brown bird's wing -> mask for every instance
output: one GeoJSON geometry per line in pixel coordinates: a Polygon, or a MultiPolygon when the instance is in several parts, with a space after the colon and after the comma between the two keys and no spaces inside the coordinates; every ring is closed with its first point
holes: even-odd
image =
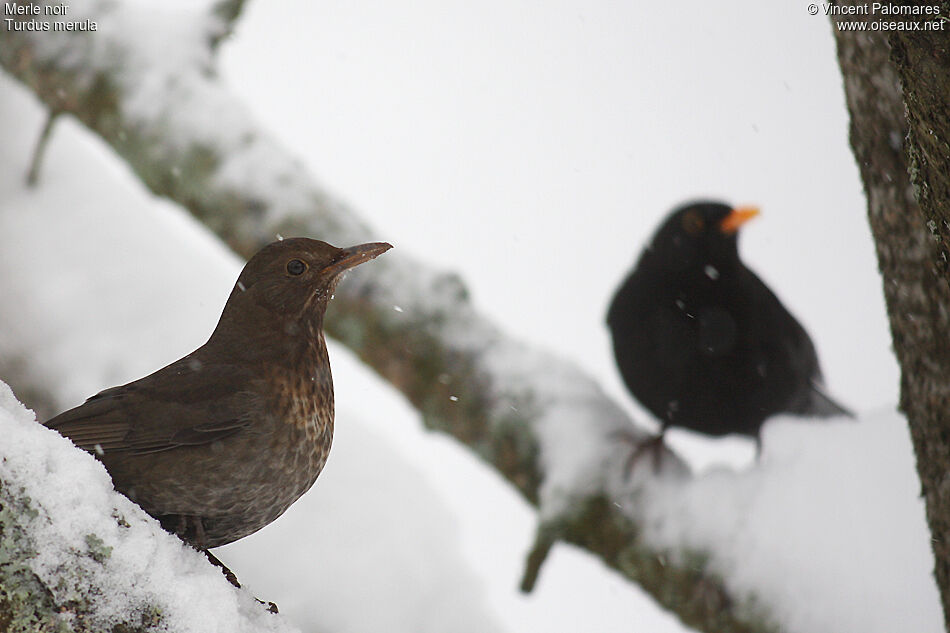
{"type": "Polygon", "coordinates": [[[125,451],[138,454],[162,451],[184,446],[207,444],[234,435],[251,424],[260,410],[259,397],[253,388],[254,378],[247,370],[231,365],[203,365],[190,357],[186,357],[136,382],[104,390],[89,398],[84,404],[60,414],[44,424],[74,441],[77,446],[94,453],[125,451]]]}

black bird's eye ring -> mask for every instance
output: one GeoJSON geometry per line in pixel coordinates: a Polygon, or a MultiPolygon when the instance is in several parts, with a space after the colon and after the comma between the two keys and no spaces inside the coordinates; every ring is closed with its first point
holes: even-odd
{"type": "Polygon", "coordinates": [[[689,211],[682,217],[682,226],[689,234],[694,235],[701,233],[704,229],[704,220],[696,211],[689,211]]]}
{"type": "Polygon", "coordinates": [[[287,272],[291,275],[297,276],[300,275],[306,271],[308,267],[306,263],[299,259],[291,259],[287,264],[287,272]]]}

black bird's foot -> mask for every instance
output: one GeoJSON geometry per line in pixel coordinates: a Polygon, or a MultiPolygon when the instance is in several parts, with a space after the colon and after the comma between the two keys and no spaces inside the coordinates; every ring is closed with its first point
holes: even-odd
{"type": "Polygon", "coordinates": [[[631,445],[633,449],[624,464],[624,479],[628,481],[635,466],[644,455],[648,453],[652,454],[653,468],[654,474],[659,474],[662,466],[663,453],[665,449],[664,434],[662,430],[658,435],[643,439],[628,430],[614,432],[615,437],[631,445]]]}

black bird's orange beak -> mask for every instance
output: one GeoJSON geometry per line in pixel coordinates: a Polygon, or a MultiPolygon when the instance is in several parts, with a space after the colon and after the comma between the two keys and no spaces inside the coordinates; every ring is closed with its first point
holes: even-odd
{"type": "Polygon", "coordinates": [[[736,233],[742,225],[760,214],[759,207],[738,207],[732,210],[731,213],[722,220],[719,225],[720,231],[725,234],[730,235],[736,233]]]}
{"type": "Polygon", "coordinates": [[[373,259],[392,248],[392,244],[382,242],[364,244],[342,249],[335,260],[321,271],[323,275],[337,275],[349,269],[373,259]]]}

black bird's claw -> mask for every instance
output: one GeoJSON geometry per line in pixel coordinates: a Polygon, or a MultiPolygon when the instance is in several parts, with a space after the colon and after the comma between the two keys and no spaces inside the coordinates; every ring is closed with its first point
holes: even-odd
{"type": "Polygon", "coordinates": [[[631,474],[638,461],[647,453],[652,453],[654,475],[659,474],[661,469],[664,448],[665,448],[663,430],[658,435],[642,439],[629,430],[621,430],[614,433],[615,437],[631,445],[633,449],[624,462],[624,481],[629,480],[631,474]]]}

